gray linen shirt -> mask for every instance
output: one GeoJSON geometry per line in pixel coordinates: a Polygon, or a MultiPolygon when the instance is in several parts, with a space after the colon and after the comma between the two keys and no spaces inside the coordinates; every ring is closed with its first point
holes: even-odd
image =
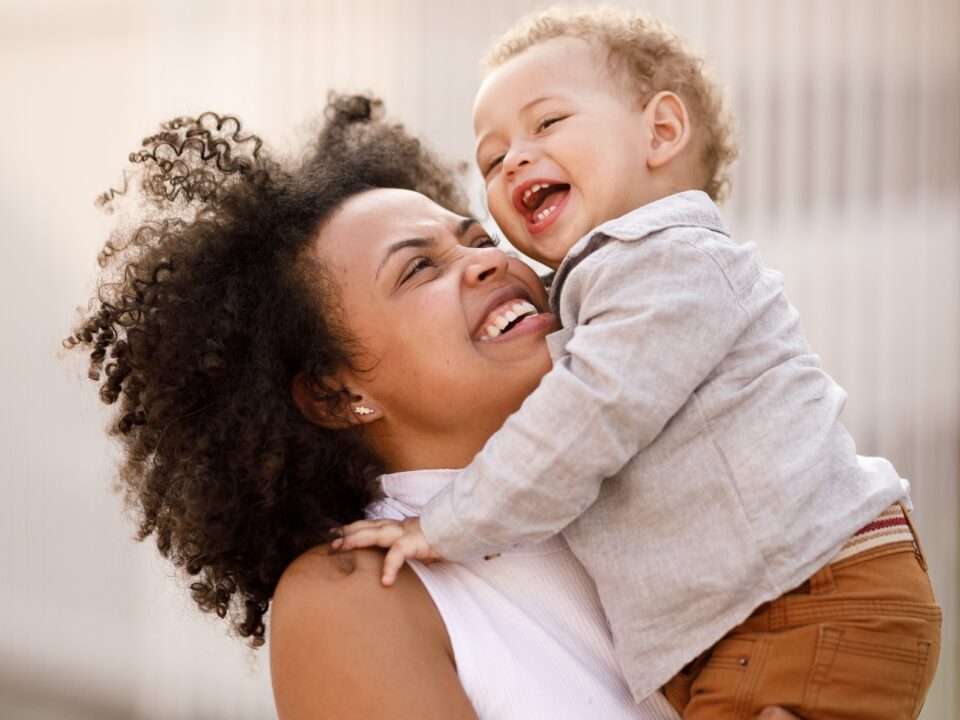
{"type": "Polygon", "coordinates": [[[853,441],[838,419],[847,395],[821,368],[802,335],[797,314],[784,297],[780,274],[761,267],[754,244],[733,244],[715,205],[702,192],[685,192],[656,201],[595,229],[572,248],[555,277],[550,299],[564,328],[548,338],[555,366],[467,468],[423,509],[422,527],[427,540],[445,558],[468,561],[510,547],[537,542],[561,531],[596,583],[612,632],[619,661],[635,698],[644,698],[761,605],[798,585],[829,561],[855,532],[907,493],[908,485],[884,459],[857,457],[853,441]]]}

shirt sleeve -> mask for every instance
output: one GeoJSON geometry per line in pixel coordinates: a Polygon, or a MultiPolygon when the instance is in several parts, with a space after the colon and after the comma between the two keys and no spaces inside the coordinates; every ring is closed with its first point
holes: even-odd
{"type": "Polygon", "coordinates": [[[563,289],[565,302],[579,305],[576,325],[562,355],[535,390],[462,472],[424,508],[420,524],[427,540],[444,558],[468,562],[514,546],[539,542],[559,532],[595,502],[602,480],[616,474],[628,461],[650,443],[726,355],[749,321],[726,271],[717,259],[697,244],[664,232],[640,241],[609,240],[568,273],[563,289]]]}

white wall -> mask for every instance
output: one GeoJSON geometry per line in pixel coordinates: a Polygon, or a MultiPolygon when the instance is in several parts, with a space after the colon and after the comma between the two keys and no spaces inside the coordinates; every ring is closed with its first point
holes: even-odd
{"type": "MultiPolygon", "coordinates": [[[[263,652],[253,655],[214,622],[199,618],[151,546],[135,546],[117,498],[109,492],[113,465],[103,430],[107,418],[80,363],[57,359],[59,344],[88,293],[107,222],[92,205],[95,195],[118,181],[127,153],[163,119],[208,108],[236,113],[280,151],[296,149],[322,108],[327,89],[375,90],[391,112],[452,160],[471,159],[470,109],[482,47],[532,2],[427,0],[277,0],[169,0],[164,4],[115,0],[6,0],[0,7],[0,322],[4,334],[0,384],[0,718],[265,718],[273,716],[263,652]]],[[[746,146],[727,213],[737,238],[757,241],[768,264],[782,270],[813,347],[851,395],[846,418],[863,452],[887,455],[911,480],[934,583],[947,615],[941,670],[923,717],[933,720],[958,716],[958,548],[960,400],[960,5],[954,0],[659,0],[642,6],[664,16],[704,48],[731,87],[746,146]]]]}

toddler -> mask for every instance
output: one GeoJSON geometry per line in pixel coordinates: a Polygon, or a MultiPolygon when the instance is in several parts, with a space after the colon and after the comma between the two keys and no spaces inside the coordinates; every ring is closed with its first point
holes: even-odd
{"type": "MultiPolygon", "coordinates": [[[[685,718],[749,717],[767,705],[782,705],[806,718],[914,718],[932,679],[938,659],[940,620],[917,539],[901,503],[908,502],[908,485],[884,459],[860,458],[839,419],[846,395],[823,371],[801,332],[796,311],[785,301],[780,275],[760,266],[755,246],[733,244],[715,204],[729,188],[728,167],[737,150],[721,92],[697,56],[659,22],[626,11],[554,9],[524,20],[501,40],[474,106],[477,158],[493,216],[515,247],[556,270],[550,302],[564,328],[548,338],[555,368],[467,468],[412,521],[359,523],[346,527],[340,546],[389,545],[384,580],[389,585],[404,558],[472,560],[561,533],[596,582],[623,671],[638,700],[661,687],[685,718]]],[[[490,317],[487,335],[495,342],[511,319],[490,317]]]]}

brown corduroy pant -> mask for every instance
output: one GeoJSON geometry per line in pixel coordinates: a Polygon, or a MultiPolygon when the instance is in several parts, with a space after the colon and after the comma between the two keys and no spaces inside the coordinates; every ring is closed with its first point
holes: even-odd
{"type": "Polygon", "coordinates": [[[822,568],[800,587],[758,608],[748,619],[674,677],[663,688],[668,699],[686,720],[749,719],[768,705],[780,705],[807,720],[911,720],[917,717],[935,673],[940,650],[941,610],[935,601],[915,528],[910,524],[915,543],[903,542],[878,547],[822,568]]]}

